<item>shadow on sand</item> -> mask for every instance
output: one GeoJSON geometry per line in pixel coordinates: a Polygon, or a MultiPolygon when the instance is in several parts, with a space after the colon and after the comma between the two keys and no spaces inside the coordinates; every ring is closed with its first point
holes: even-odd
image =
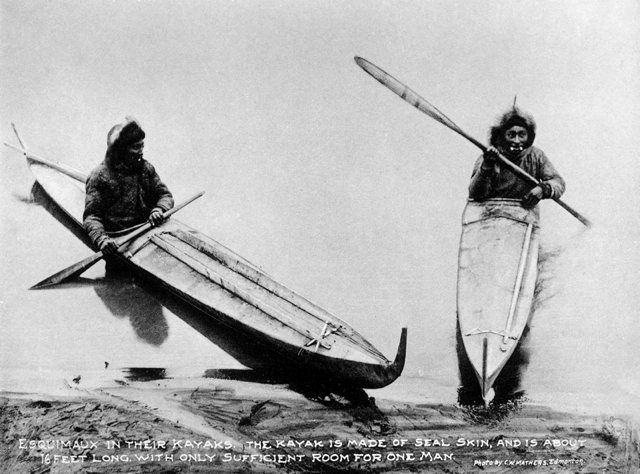
{"type": "Polygon", "coordinates": [[[361,388],[340,385],[314,379],[312,374],[305,375],[299,372],[293,372],[278,360],[272,360],[264,349],[248,336],[217,322],[214,318],[197,310],[150,283],[142,283],[145,290],[166,308],[231,356],[250,369],[210,369],[205,372],[204,377],[277,385],[285,385],[291,390],[301,394],[310,400],[321,403],[328,407],[359,410],[366,409],[371,411],[370,416],[375,416],[375,412],[383,416],[375,406],[375,401],[361,388]]]}

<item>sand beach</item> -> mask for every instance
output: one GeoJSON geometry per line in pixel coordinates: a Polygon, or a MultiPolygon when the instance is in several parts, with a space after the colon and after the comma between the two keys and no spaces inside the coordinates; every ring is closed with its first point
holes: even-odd
{"type": "Polygon", "coordinates": [[[107,376],[99,379],[60,380],[54,393],[0,393],[1,461],[3,473],[82,472],[177,472],[422,472],[445,473],[489,472],[638,472],[640,456],[637,423],[628,416],[563,412],[525,399],[491,408],[466,408],[451,404],[409,402],[392,398],[374,397],[362,390],[337,391],[265,379],[249,369],[214,370],[200,378],[166,379],[147,372],[147,380],[127,381],[126,375],[106,383],[107,376]]]}

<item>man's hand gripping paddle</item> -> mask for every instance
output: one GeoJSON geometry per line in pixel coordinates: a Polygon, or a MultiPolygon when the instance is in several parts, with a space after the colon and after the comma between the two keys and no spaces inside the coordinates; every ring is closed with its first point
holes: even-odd
{"type": "MultiPolygon", "coordinates": [[[[61,283],[65,281],[81,274],[104,257],[103,251],[100,251],[64,269],[34,285],[29,289],[40,289],[61,283]]],[[[151,223],[147,222],[129,234],[116,239],[119,253],[126,247],[126,244],[149,230],[153,227],[151,223]]],[[[182,203],[163,214],[165,220],[175,213],[203,195],[205,192],[200,192],[182,203]]]]}

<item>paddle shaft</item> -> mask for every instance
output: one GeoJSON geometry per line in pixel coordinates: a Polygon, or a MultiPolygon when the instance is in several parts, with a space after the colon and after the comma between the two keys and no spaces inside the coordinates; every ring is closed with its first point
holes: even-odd
{"type": "MultiPolygon", "coordinates": [[[[537,179],[499,153],[497,154],[501,164],[505,166],[516,175],[522,179],[536,186],[541,184],[541,181],[537,179]]],[[[558,197],[554,197],[553,200],[587,227],[591,227],[591,221],[563,201],[558,197]]],[[[487,147],[478,141],[473,137],[469,135],[459,128],[448,127],[450,128],[471,142],[483,151],[483,153],[487,151],[487,147]]]]}
{"type": "Polygon", "coordinates": [[[27,158],[38,163],[42,164],[61,172],[81,182],[85,182],[86,176],[82,173],[72,168],[41,157],[39,157],[27,151],[26,148],[21,148],[6,142],[4,142],[5,145],[24,154],[27,158]]]}
{"type": "MultiPolygon", "coordinates": [[[[31,289],[38,289],[61,283],[82,273],[88,269],[104,257],[103,251],[99,251],[94,254],[72,265],[32,286],[31,289]]],[[[119,252],[129,242],[134,239],[143,234],[153,227],[150,223],[145,223],[144,225],[127,235],[116,240],[119,252]]],[[[205,192],[200,192],[192,197],[171,209],[163,213],[163,217],[166,219],[192,202],[202,196],[205,192]]]]}
{"type": "MultiPolygon", "coordinates": [[[[355,57],[356,63],[371,76],[404,100],[435,120],[457,133],[468,140],[483,151],[483,154],[487,150],[486,146],[468,134],[443,113],[429,102],[407,86],[389,74],[365,59],[360,57],[355,57]]],[[[509,160],[501,154],[498,154],[499,161],[511,171],[522,179],[536,186],[542,183],[521,168],[509,160]]],[[[588,228],[592,223],[585,217],[565,203],[559,198],[551,198],[588,228]]]]}
{"type": "MultiPolygon", "coordinates": [[[[147,222],[139,228],[127,235],[117,239],[118,249],[120,250],[124,245],[147,231],[153,227],[151,223],[147,222]]],[[[178,205],[167,211],[163,213],[163,218],[166,219],[186,206],[195,200],[201,197],[205,192],[200,192],[178,205]]]]}

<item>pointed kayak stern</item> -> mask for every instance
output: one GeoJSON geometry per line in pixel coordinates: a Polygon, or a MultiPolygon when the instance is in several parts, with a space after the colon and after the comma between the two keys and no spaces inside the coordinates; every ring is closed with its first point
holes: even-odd
{"type": "Polygon", "coordinates": [[[395,373],[396,371],[399,377],[404,368],[406,357],[407,335],[407,328],[403,327],[401,331],[401,335],[396,355],[391,367],[395,373]]]}
{"type": "Polygon", "coordinates": [[[387,386],[394,382],[402,373],[405,365],[407,341],[407,327],[401,329],[401,334],[396,355],[393,361],[385,364],[365,364],[358,367],[354,366],[351,370],[351,376],[360,369],[364,368],[366,376],[357,384],[360,388],[377,389],[387,386]]]}

